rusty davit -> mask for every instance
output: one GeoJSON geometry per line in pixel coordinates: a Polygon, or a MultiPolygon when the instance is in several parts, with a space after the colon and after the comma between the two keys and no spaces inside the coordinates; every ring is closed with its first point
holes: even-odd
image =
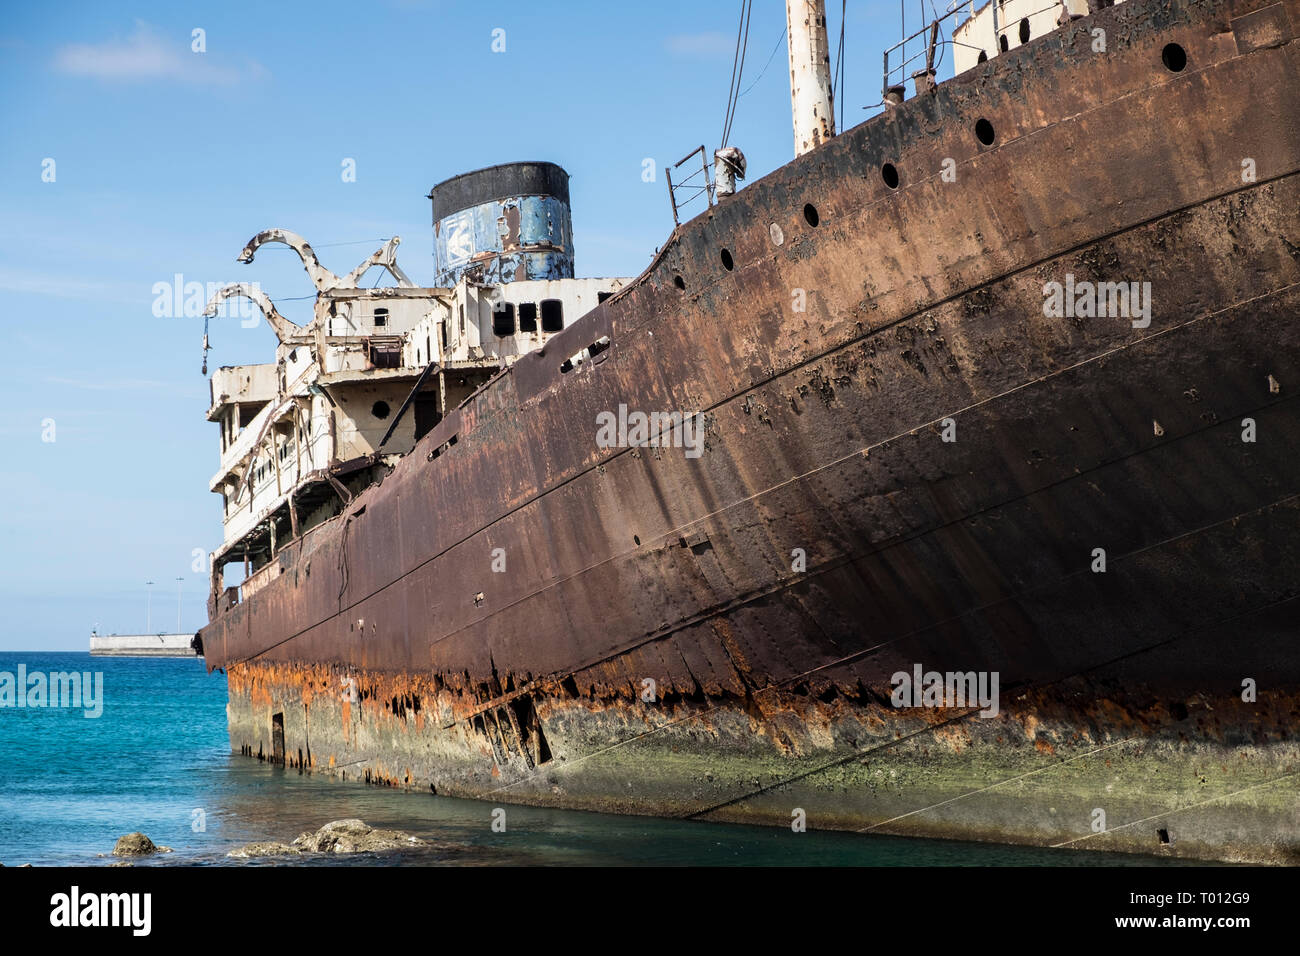
{"type": "Polygon", "coordinates": [[[326,270],[303,238],[275,228],[252,239],[241,260],[269,241],[296,248],[319,292],[312,321],[297,327],[248,285],[220,292],[256,298],[280,339],[275,363],[216,370],[208,418],[221,426],[225,544],[214,554],[209,624],[196,637],[209,666],[228,673],[231,749],[305,771],[484,800],[643,814],[1271,862],[1300,861],[1300,94],[1300,0],[1000,1],[955,9],[885,56],[883,113],[836,134],[823,3],[789,0],[795,160],[739,190],[745,158],[728,144],[675,170],[674,205],[693,168],[707,208],[680,224],[640,277],[576,280],[566,172],[547,162],[514,163],[457,176],[432,189],[437,278],[418,287],[395,262],[396,238],[344,277],[326,270]],[[361,289],[361,274],[383,266],[396,285],[361,289]],[[956,76],[934,81],[945,50],[956,76]]]}

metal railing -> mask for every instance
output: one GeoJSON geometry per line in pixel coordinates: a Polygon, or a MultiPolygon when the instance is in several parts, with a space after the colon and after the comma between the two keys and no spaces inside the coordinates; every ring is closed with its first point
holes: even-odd
{"type": "MultiPolygon", "coordinates": [[[[884,52],[882,101],[888,98],[889,90],[903,85],[909,77],[906,67],[924,57],[925,71],[934,71],[942,60],[943,49],[950,46],[982,51],[993,57],[1002,52],[1000,41],[1011,25],[999,23],[1000,0],[990,0],[995,47],[994,51],[986,51],[975,45],[940,36],[940,25],[949,20],[948,31],[953,32],[977,14],[975,0],[948,0],[943,14],[930,7],[936,15],[921,27],[884,52]],[[891,66],[891,60],[896,52],[901,59],[897,64],[891,66]],[[909,43],[919,48],[909,54],[909,43]]],[[[1050,0],[1044,5],[1018,18],[1029,19],[1042,13],[1064,8],[1069,15],[1067,0],[1050,0]]]]}
{"type": "Polygon", "coordinates": [[[710,168],[705,147],[702,145],[665,170],[672,206],[675,225],[680,225],[679,211],[683,206],[704,194],[710,207],[714,204],[714,185],[710,177],[710,168]],[[673,183],[672,170],[680,168],[694,157],[698,152],[701,158],[701,169],[693,172],[678,183],[673,183]],[[679,201],[678,190],[691,190],[690,194],[679,201]],[[702,184],[695,182],[702,175],[702,184]]]}
{"type": "MultiPolygon", "coordinates": [[[[948,8],[943,14],[934,16],[919,29],[908,35],[883,53],[882,101],[887,100],[890,88],[904,85],[908,77],[907,69],[909,65],[923,58],[926,71],[934,71],[942,60],[943,50],[949,46],[970,46],[940,35],[941,25],[948,21],[950,32],[974,16],[974,0],[949,0],[948,8]],[[896,53],[901,61],[891,67],[891,61],[896,53]],[[909,54],[909,45],[920,48],[909,54]],[[898,77],[896,82],[891,81],[896,73],[898,77]]],[[[990,0],[996,18],[997,0],[990,0]]]]}

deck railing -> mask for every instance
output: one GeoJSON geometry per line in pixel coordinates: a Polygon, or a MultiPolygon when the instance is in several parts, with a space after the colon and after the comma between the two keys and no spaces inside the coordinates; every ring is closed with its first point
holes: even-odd
{"type": "Polygon", "coordinates": [[[711,178],[706,148],[702,145],[665,170],[673,211],[675,225],[680,225],[680,211],[683,206],[704,194],[710,207],[714,201],[714,185],[711,178]],[[672,171],[681,167],[697,155],[700,154],[701,168],[692,172],[678,183],[673,182],[672,171]],[[690,193],[679,200],[679,194],[682,190],[690,193]]]}

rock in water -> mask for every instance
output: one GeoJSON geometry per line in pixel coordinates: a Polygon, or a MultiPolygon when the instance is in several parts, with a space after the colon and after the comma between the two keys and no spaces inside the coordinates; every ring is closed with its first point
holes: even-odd
{"type": "Polygon", "coordinates": [[[236,858],[242,858],[303,853],[338,853],[381,852],[429,845],[425,841],[400,831],[376,829],[355,818],[330,822],[314,833],[303,833],[289,845],[272,842],[252,843],[232,850],[226,855],[236,858]]]}
{"type": "Polygon", "coordinates": [[[123,836],[118,839],[112,852],[114,856],[146,856],[151,854],[172,852],[171,848],[154,844],[143,832],[134,832],[123,836]]]}
{"type": "Polygon", "coordinates": [[[271,841],[264,841],[251,843],[231,850],[226,856],[234,858],[250,858],[285,855],[293,855],[301,852],[296,848],[287,844],[271,841]]]}
{"type": "Polygon", "coordinates": [[[359,819],[346,819],[326,824],[314,834],[304,833],[294,841],[294,846],[307,851],[328,853],[378,852],[427,845],[424,841],[399,831],[374,829],[359,819]]]}

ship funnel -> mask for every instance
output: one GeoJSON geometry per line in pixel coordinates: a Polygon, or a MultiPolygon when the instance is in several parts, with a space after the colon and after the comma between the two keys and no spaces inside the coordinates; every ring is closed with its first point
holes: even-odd
{"type": "Polygon", "coordinates": [[[801,156],[835,136],[835,125],[831,82],[830,61],[824,0],[786,0],[795,156],[801,156]]]}
{"type": "Polygon", "coordinates": [[[434,186],[428,197],[431,201],[437,286],[452,286],[465,275],[490,285],[526,279],[560,279],[573,277],[573,244],[567,172],[557,165],[549,162],[523,162],[500,165],[458,175],[434,186]]]}

